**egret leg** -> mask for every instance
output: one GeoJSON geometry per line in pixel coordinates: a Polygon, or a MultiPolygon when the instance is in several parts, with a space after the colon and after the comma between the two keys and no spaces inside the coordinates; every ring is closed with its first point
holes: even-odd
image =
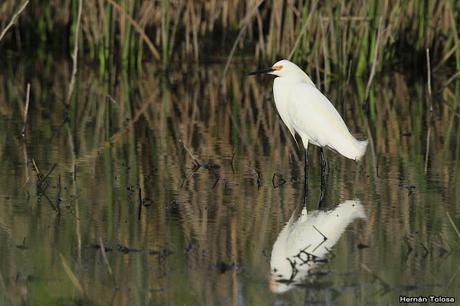
{"type": "Polygon", "coordinates": [[[304,158],[304,202],[305,208],[307,205],[308,185],[308,159],[307,150],[305,147],[304,158]]]}
{"type": "Polygon", "coordinates": [[[322,161],[324,164],[325,172],[328,173],[329,171],[329,167],[325,152],[324,148],[321,148],[321,155],[322,161]]]}
{"type": "Polygon", "coordinates": [[[321,157],[321,174],[323,178],[323,175],[326,180],[329,170],[327,159],[324,150],[325,152],[324,148],[321,147],[320,149],[321,157]]]}
{"type": "Polygon", "coordinates": [[[325,155],[324,148],[321,147],[320,150],[321,156],[321,160],[320,165],[321,163],[321,171],[320,190],[320,196],[318,206],[320,207],[322,206],[326,190],[328,171],[328,164],[325,155]]]}

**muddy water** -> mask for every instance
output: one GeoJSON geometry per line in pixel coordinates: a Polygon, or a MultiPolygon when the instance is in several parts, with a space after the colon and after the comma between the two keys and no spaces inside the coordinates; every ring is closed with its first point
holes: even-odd
{"type": "Polygon", "coordinates": [[[460,227],[460,150],[458,106],[459,83],[443,88],[434,80],[434,96],[430,98],[422,81],[408,80],[400,74],[389,74],[377,80],[372,88],[367,109],[362,111],[365,85],[358,81],[321,84],[357,137],[370,139],[370,146],[362,162],[349,161],[328,150],[329,171],[323,203],[319,204],[320,188],[319,151],[312,145],[309,150],[310,167],[307,206],[303,206],[303,154],[279,120],[273,105],[270,78],[243,78],[244,70],[236,67],[220,82],[221,65],[204,66],[194,70],[177,66],[166,75],[147,65],[142,74],[103,74],[89,67],[80,67],[74,98],[65,106],[70,68],[64,63],[50,66],[5,65],[0,81],[0,305],[391,305],[399,303],[399,296],[439,295],[460,297],[460,236],[456,229],[460,227]],[[22,136],[27,83],[31,84],[26,129],[22,136]]]}

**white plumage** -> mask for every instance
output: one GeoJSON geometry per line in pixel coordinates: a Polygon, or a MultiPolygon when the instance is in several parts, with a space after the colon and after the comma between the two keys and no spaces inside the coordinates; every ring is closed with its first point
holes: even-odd
{"type": "Polygon", "coordinates": [[[358,160],[363,156],[366,150],[367,141],[358,141],[351,134],[342,118],[330,101],[317,89],[307,74],[300,69],[297,65],[287,60],[281,60],[276,63],[270,68],[254,72],[251,74],[266,73],[276,75],[273,87],[274,96],[276,107],[281,118],[293,136],[297,133],[301,138],[306,150],[309,143],[322,147],[329,147],[333,149],[349,159],[358,160]]]}
{"type": "Polygon", "coordinates": [[[308,275],[311,269],[315,267],[324,260],[345,230],[347,226],[357,218],[366,219],[364,210],[359,200],[348,200],[338,205],[334,210],[328,211],[314,211],[307,214],[306,208],[302,209],[300,217],[295,221],[295,212],[279,234],[273,246],[271,255],[270,266],[271,271],[270,282],[270,289],[275,292],[281,293],[291,289],[297,284],[301,283],[308,275]]]}

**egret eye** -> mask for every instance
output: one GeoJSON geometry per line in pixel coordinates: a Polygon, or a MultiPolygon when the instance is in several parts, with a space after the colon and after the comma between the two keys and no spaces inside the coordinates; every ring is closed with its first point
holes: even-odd
{"type": "Polygon", "coordinates": [[[274,69],[272,70],[279,71],[283,68],[283,65],[275,65],[272,67],[274,69]]]}

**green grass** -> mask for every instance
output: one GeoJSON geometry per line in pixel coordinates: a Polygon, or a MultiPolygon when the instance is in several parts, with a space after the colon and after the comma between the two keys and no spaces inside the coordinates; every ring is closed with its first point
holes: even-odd
{"type": "MultiPolygon", "coordinates": [[[[250,14],[257,2],[238,0],[230,0],[222,4],[219,0],[203,1],[192,1],[103,0],[85,2],[82,17],[81,57],[99,64],[102,72],[115,64],[121,64],[124,70],[130,67],[140,69],[143,61],[156,61],[165,67],[183,60],[187,63],[214,58],[226,58],[237,34],[249,18],[249,25],[238,46],[238,54],[252,57],[259,61],[272,61],[290,56],[298,63],[309,64],[312,74],[316,73],[328,77],[344,77],[350,72],[356,75],[366,75],[371,68],[377,52],[377,69],[394,68],[412,70],[422,63],[424,51],[429,47],[432,55],[433,66],[449,67],[460,69],[459,26],[460,2],[452,0],[428,1],[310,1],[306,0],[286,1],[264,1],[255,14],[250,14]],[[379,24],[382,28],[380,40],[377,45],[379,24]]],[[[72,45],[78,0],[72,0],[68,6],[60,0],[32,2],[20,18],[18,30],[11,31],[2,43],[14,50],[24,51],[45,48],[57,41],[65,41],[69,44],[65,49],[72,45]]],[[[0,28],[4,27],[20,4],[13,0],[5,0],[0,6],[0,28]]]]}

